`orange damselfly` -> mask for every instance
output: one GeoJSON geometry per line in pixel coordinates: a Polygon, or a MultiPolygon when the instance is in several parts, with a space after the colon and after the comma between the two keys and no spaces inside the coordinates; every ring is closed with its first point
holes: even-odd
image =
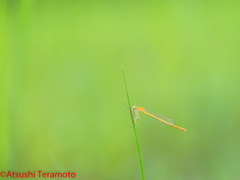
{"type": "Polygon", "coordinates": [[[186,131],[186,129],[179,127],[175,125],[174,124],[173,120],[168,118],[157,115],[152,115],[154,114],[146,110],[142,107],[133,106],[132,111],[133,115],[133,119],[136,124],[136,119],[140,118],[138,112],[141,112],[161,122],[167,125],[169,125],[180,130],[185,131],[186,131]]]}

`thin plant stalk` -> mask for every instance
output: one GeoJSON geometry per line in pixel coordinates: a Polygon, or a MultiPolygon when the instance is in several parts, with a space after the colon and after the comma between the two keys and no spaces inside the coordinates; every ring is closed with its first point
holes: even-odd
{"type": "Polygon", "coordinates": [[[136,141],[136,143],[138,154],[139,161],[141,174],[142,178],[142,180],[144,180],[144,175],[142,163],[140,151],[139,145],[138,141],[137,134],[134,121],[132,112],[132,108],[131,107],[133,106],[131,106],[128,92],[127,87],[126,81],[124,73],[123,67],[122,65],[122,69],[123,77],[125,85],[127,98],[128,100],[128,104],[130,108],[129,109],[130,113],[133,126],[134,133],[136,141]]]}

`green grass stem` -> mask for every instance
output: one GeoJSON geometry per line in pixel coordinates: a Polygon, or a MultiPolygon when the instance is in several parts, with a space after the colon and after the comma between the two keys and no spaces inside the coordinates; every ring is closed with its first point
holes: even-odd
{"type": "Polygon", "coordinates": [[[129,108],[132,122],[133,126],[134,134],[135,136],[137,149],[138,153],[140,168],[142,179],[143,180],[144,180],[144,175],[142,163],[140,151],[139,145],[138,141],[137,134],[134,121],[133,118],[132,109],[131,107],[133,106],[131,106],[128,92],[127,87],[126,81],[124,73],[123,67],[122,65],[122,70],[124,82],[125,83],[126,93],[128,101],[129,108]]]}

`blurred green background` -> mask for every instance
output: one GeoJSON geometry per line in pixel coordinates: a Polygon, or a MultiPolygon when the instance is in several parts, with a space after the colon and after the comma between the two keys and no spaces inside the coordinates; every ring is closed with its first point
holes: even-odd
{"type": "Polygon", "coordinates": [[[240,147],[239,143],[240,89],[240,52],[239,48],[240,36],[240,1],[179,1],[175,0],[151,1],[56,1],[17,0],[0,2],[0,119],[0,170],[21,172],[41,170],[47,172],[59,171],[58,160],[66,171],[75,172],[78,176],[74,179],[101,180],[136,180],[141,178],[134,134],[128,110],[122,103],[128,104],[121,69],[123,64],[131,103],[175,120],[175,124],[188,130],[183,132],[169,126],[165,126],[142,114],[136,125],[146,180],[157,180],[161,179],[174,180],[237,180],[240,175],[240,147]]]}

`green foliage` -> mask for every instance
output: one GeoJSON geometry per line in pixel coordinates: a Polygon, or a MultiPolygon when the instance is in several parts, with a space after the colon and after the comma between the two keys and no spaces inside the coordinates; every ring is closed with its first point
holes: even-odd
{"type": "Polygon", "coordinates": [[[132,134],[132,123],[129,119],[129,113],[122,104],[126,99],[119,67],[123,64],[127,77],[130,97],[134,104],[161,115],[174,119],[176,124],[187,129],[185,133],[156,122],[149,117],[144,117],[138,122],[136,129],[141,150],[145,178],[153,180],[163,179],[174,180],[192,179],[197,180],[221,180],[238,179],[240,163],[240,147],[238,141],[239,135],[240,82],[239,73],[240,61],[239,44],[240,40],[239,1],[150,1],[135,2],[131,1],[42,1],[34,0],[28,1],[20,0],[18,1],[0,1],[0,137],[0,170],[34,171],[41,169],[47,172],[56,172],[57,168],[48,153],[51,148],[66,171],[74,171],[77,175],[77,179],[98,180],[126,180],[141,179],[134,136],[132,134]]]}

